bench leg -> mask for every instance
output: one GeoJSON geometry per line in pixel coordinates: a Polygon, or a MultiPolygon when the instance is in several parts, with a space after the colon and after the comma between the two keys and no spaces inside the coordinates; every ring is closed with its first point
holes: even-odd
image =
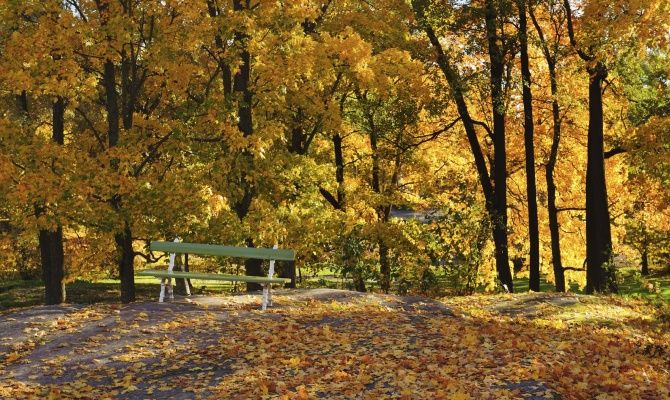
{"type": "Polygon", "coordinates": [[[184,278],[185,291],[187,296],[191,296],[190,287],[190,286],[188,278],[184,278]]]}
{"type": "Polygon", "coordinates": [[[269,293],[269,283],[268,285],[267,283],[263,285],[263,289],[262,306],[262,310],[266,310],[267,308],[269,293]]]}
{"type": "Polygon", "coordinates": [[[174,295],[173,291],[172,278],[168,278],[168,284],[167,282],[168,288],[168,292],[170,300],[174,300],[174,295]]]}
{"type": "Polygon", "coordinates": [[[163,302],[164,301],[165,289],[166,278],[161,278],[161,288],[159,298],[159,302],[163,302]]]}

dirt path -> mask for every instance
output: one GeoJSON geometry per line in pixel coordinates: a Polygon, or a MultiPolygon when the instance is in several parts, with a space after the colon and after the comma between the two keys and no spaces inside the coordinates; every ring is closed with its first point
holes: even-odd
{"type": "MultiPolygon", "coordinates": [[[[524,353],[510,354],[499,352],[495,330],[500,328],[492,322],[483,323],[438,301],[419,297],[403,297],[323,289],[276,292],[274,307],[267,312],[258,312],[259,296],[199,296],[170,303],[142,302],[121,307],[112,305],[36,307],[0,316],[0,397],[26,398],[51,396],[55,398],[184,398],[296,398],[459,398],[525,398],[532,399],[561,398],[550,384],[534,373],[522,373],[537,368],[537,359],[524,353]]],[[[580,300],[572,296],[513,299],[490,305],[488,310],[504,316],[532,316],[549,303],[552,307],[572,306],[580,300]]]]}

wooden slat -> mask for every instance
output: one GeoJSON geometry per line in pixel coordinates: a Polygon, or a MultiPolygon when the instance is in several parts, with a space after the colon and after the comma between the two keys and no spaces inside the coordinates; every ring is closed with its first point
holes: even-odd
{"type": "Polygon", "coordinates": [[[289,283],[291,280],[287,278],[270,278],[258,276],[231,275],[225,274],[202,273],[174,271],[170,272],[163,270],[144,270],[136,273],[136,275],[143,276],[163,277],[174,278],[184,278],[206,280],[236,281],[240,282],[263,283],[289,283]]]}
{"type": "Polygon", "coordinates": [[[152,241],[150,247],[152,251],[162,251],[170,253],[184,253],[200,255],[223,256],[242,258],[246,258],[270,260],[293,261],[295,258],[295,252],[290,249],[276,249],[260,248],[238,247],[218,245],[191,243],[186,243],[159,241],[152,241]]]}

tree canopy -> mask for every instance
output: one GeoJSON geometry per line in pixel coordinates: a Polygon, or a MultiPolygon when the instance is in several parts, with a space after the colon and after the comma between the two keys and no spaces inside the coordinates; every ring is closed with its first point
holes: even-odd
{"type": "MultiPolygon", "coordinates": [[[[358,0],[251,1],[31,0],[0,2],[0,248],[0,274],[42,277],[47,284],[47,302],[64,302],[64,281],[112,276],[121,278],[122,301],[134,301],[134,270],[159,256],[148,251],[149,240],[170,240],[177,236],[192,242],[269,247],[275,244],[296,250],[298,267],[306,271],[331,270],[351,279],[360,291],[373,281],[383,292],[430,291],[445,280],[452,291],[468,294],[480,287],[490,290],[513,290],[512,276],[528,274],[536,291],[542,274],[562,292],[571,281],[593,292],[616,291],[616,268],[640,264],[642,272],[670,261],[670,60],[667,53],[670,6],[667,1],[537,0],[512,1],[358,0]]],[[[246,262],[247,274],[260,274],[262,265],[246,262]]]]}

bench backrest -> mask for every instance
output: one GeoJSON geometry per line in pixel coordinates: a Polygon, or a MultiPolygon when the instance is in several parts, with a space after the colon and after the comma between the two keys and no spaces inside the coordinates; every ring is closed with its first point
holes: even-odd
{"type": "Polygon", "coordinates": [[[173,242],[161,241],[152,241],[149,248],[153,251],[162,251],[170,253],[185,253],[197,255],[224,256],[239,258],[245,258],[269,260],[291,261],[295,260],[295,252],[290,249],[278,249],[239,247],[206,244],[173,242]]]}

